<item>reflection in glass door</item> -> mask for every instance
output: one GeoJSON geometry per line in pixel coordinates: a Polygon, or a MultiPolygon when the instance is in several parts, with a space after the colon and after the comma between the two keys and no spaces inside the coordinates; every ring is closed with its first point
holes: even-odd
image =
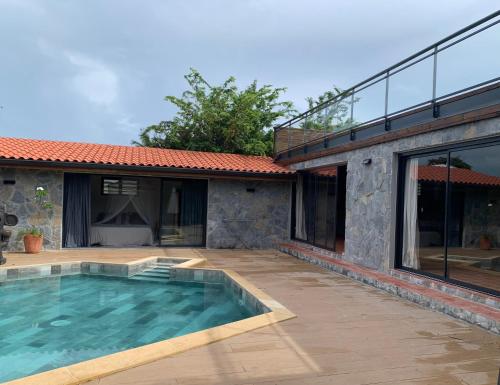
{"type": "Polygon", "coordinates": [[[496,294],[500,294],[500,144],[496,143],[464,146],[429,154],[404,158],[401,164],[404,176],[400,185],[403,198],[403,202],[400,212],[400,256],[399,263],[401,267],[440,277],[461,284],[496,294]]]}
{"type": "Polygon", "coordinates": [[[450,152],[450,189],[450,216],[448,228],[448,253],[447,257],[449,278],[494,290],[500,292],[500,145],[469,149],[450,152]]]}
{"type": "Polygon", "coordinates": [[[346,165],[341,165],[312,170],[299,174],[294,194],[293,202],[294,216],[292,222],[294,227],[292,233],[295,239],[307,242],[316,246],[343,253],[344,249],[346,194],[346,179],[347,169],[346,165]]]}
{"type": "Polygon", "coordinates": [[[162,181],[162,195],[160,237],[160,241],[161,245],[183,246],[203,246],[205,242],[206,218],[207,196],[207,181],[203,180],[177,179],[166,179],[162,181]]]}
{"type": "Polygon", "coordinates": [[[403,235],[402,266],[439,276],[444,276],[445,272],[444,250],[445,242],[445,211],[447,170],[447,155],[445,153],[431,156],[415,157],[407,159],[405,171],[404,190],[403,235]]]}

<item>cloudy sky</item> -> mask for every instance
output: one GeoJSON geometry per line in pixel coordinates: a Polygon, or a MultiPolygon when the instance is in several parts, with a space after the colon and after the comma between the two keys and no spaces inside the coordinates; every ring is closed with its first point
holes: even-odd
{"type": "Polygon", "coordinates": [[[464,26],[497,10],[498,1],[480,0],[401,1],[273,0],[147,0],[139,1],[117,0],[44,1],[0,0],[0,135],[105,143],[130,144],[142,127],[170,118],[176,111],[163,99],[165,95],[180,95],[185,88],[183,75],[193,66],[211,82],[218,83],[233,74],[242,87],[256,78],[261,84],[288,87],[286,98],[293,101],[299,110],[305,109],[305,96],[317,96],[334,84],[346,88],[464,26]]]}

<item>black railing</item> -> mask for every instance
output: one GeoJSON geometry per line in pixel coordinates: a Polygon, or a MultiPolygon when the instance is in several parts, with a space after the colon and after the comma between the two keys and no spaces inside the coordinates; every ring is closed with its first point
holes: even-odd
{"type": "Polygon", "coordinates": [[[488,16],[456,32],[340,93],[334,97],[275,127],[275,155],[336,133],[351,132],[351,139],[355,138],[354,132],[359,128],[385,119],[386,130],[390,130],[390,119],[396,115],[428,105],[433,105],[435,117],[439,116],[438,102],[456,95],[500,81],[500,11],[496,11],[488,16]]]}

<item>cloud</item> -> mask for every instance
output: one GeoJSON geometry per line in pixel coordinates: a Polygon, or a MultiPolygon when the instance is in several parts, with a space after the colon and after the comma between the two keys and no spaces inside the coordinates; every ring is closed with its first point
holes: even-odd
{"type": "Polygon", "coordinates": [[[136,134],[141,127],[139,123],[134,122],[132,117],[128,115],[123,115],[123,114],[117,119],[116,124],[118,129],[128,134],[136,134]]]}
{"type": "Polygon", "coordinates": [[[45,16],[46,14],[45,9],[36,1],[32,1],[24,0],[26,1],[12,0],[0,0],[0,7],[11,8],[36,14],[38,16],[45,16]]]}
{"type": "Polygon", "coordinates": [[[119,79],[117,74],[107,65],[95,59],[77,52],[66,52],[65,55],[68,61],[76,67],[77,72],[71,80],[71,85],[74,90],[88,101],[98,106],[107,107],[111,107],[117,100],[119,88],[119,79]]]}

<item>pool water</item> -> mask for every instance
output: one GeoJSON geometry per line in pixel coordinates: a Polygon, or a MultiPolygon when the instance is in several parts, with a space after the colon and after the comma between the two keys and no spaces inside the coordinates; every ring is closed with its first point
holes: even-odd
{"type": "Polygon", "coordinates": [[[151,282],[99,276],[75,275],[69,276],[13,281],[0,284],[0,382],[14,379],[170,338],[250,317],[254,315],[225,290],[223,284],[211,284],[179,282],[151,282]]]}

